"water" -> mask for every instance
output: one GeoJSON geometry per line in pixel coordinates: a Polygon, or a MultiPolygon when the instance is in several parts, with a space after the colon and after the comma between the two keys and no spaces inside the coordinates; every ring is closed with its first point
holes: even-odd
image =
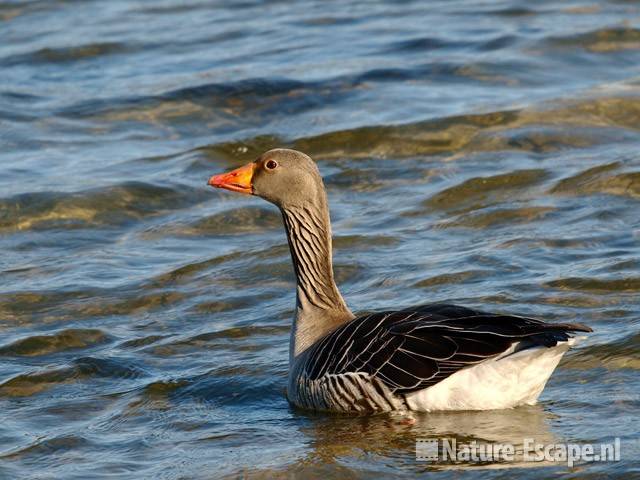
{"type": "Polygon", "coordinates": [[[540,478],[632,478],[640,473],[640,153],[640,4],[631,1],[503,2],[254,2],[15,1],[0,0],[0,478],[212,478],[225,477],[376,478],[424,474],[465,478],[540,478]],[[274,145],[305,150],[316,158],[326,181],[333,216],[336,276],[354,312],[440,301],[591,325],[596,333],[565,357],[536,406],[501,412],[415,415],[415,423],[397,416],[351,417],[312,414],[290,408],[285,399],[289,327],[295,297],[292,270],[279,213],[263,201],[205,187],[207,176],[241,165],[274,145]],[[609,442],[620,436],[623,461],[577,465],[431,464],[414,460],[415,439],[445,437],[521,444],[526,436],[553,442],[609,442]]]}

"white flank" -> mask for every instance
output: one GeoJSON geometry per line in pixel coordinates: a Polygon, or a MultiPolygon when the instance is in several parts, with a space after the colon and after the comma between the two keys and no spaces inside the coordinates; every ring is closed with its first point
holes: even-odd
{"type": "Polygon", "coordinates": [[[407,396],[407,402],[411,409],[417,411],[468,410],[486,410],[510,408],[525,404],[535,404],[546,383],[564,354],[575,342],[578,338],[571,338],[566,342],[562,342],[552,348],[540,347],[526,349],[513,354],[517,344],[499,356],[476,365],[459,371],[435,385],[407,396]]]}

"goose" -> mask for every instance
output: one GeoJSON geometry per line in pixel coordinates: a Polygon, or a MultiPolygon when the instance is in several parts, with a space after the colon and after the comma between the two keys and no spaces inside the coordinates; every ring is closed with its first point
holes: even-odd
{"type": "Polygon", "coordinates": [[[526,404],[535,404],[546,383],[563,355],[580,338],[576,332],[591,332],[592,328],[576,323],[551,323],[515,315],[494,314],[454,305],[437,303],[355,316],[347,306],[335,283],[332,265],[332,237],[327,197],[320,172],[315,162],[307,154],[289,149],[273,149],[263,154],[253,162],[229,172],[210,177],[207,185],[240,193],[258,196],[276,205],[281,210],[296,278],[296,307],[290,337],[287,400],[295,406],[310,410],[364,414],[387,412],[506,409],[526,404]]]}

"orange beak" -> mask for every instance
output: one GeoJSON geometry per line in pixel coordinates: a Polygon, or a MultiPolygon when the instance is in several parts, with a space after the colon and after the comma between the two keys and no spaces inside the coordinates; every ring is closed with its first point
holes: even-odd
{"type": "Polygon", "coordinates": [[[207,184],[217,188],[223,188],[229,190],[249,194],[253,193],[252,181],[255,165],[253,162],[227,173],[212,176],[207,184]]]}

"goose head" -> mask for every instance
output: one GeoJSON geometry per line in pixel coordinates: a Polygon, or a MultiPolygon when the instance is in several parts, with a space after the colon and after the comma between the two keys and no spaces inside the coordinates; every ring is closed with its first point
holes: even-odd
{"type": "Polygon", "coordinates": [[[287,149],[274,149],[266,152],[254,161],[230,172],[212,176],[207,183],[214,187],[247,194],[256,195],[274,204],[284,210],[296,207],[302,207],[311,205],[324,206],[325,202],[325,194],[322,179],[316,164],[309,156],[299,151],[287,149]]]}
{"type": "Polygon", "coordinates": [[[328,332],[354,317],[348,308],[335,283],[332,265],[332,253],[331,230],[326,194],[320,173],[314,161],[307,155],[298,151],[285,149],[275,149],[266,152],[253,162],[227,173],[212,176],[207,183],[212,186],[246,194],[256,195],[278,206],[282,213],[295,272],[297,286],[296,309],[290,346],[290,357],[291,361],[328,332]]]}

